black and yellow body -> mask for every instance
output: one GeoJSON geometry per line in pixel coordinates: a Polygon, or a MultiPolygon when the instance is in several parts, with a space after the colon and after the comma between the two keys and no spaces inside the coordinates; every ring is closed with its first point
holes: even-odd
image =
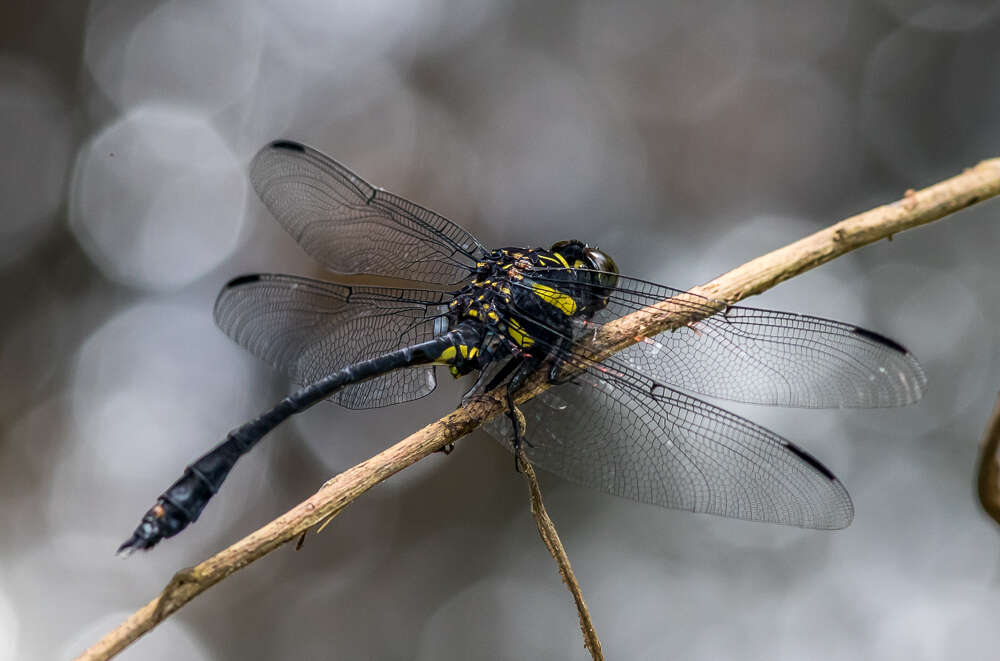
{"type": "MultiPolygon", "coordinates": [[[[552,250],[507,248],[493,251],[477,265],[472,281],[458,292],[448,306],[447,330],[435,338],[345,367],[296,391],[259,416],[231,431],[223,442],[188,466],[181,478],[165,491],[144,517],[130,539],[121,546],[119,552],[150,548],[162,539],[177,534],[195,520],[219,488],[239,458],[251,450],[261,438],[287,418],[327,398],[343,388],[399,369],[432,365],[446,366],[456,378],[484,368],[495,361],[509,359],[509,368],[501,371],[502,378],[488,384],[490,389],[507,377],[508,401],[513,408],[511,394],[535,368],[548,358],[551,350],[573,339],[573,319],[588,318],[607,303],[605,297],[615,286],[617,270],[610,257],[576,240],[557,243],[552,250]],[[546,273],[545,283],[533,281],[530,274],[535,270],[546,273]]],[[[227,289],[253,284],[261,276],[245,276],[229,282],[227,289]]]]}
{"type": "Polygon", "coordinates": [[[452,374],[457,377],[507,356],[530,359],[528,363],[534,366],[545,360],[552,349],[572,340],[580,319],[588,319],[605,306],[617,280],[617,267],[609,256],[578,241],[563,241],[548,249],[503,248],[493,251],[477,265],[476,278],[458,293],[449,304],[449,320],[453,326],[463,323],[476,323],[482,326],[482,345],[468,348],[468,359],[449,363],[452,374]],[[544,273],[544,282],[531,276],[544,273]]]}

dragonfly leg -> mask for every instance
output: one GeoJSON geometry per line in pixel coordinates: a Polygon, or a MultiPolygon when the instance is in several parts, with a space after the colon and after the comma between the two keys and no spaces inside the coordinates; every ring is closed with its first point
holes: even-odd
{"type": "Polygon", "coordinates": [[[527,379],[537,368],[543,359],[525,354],[517,365],[513,375],[507,383],[506,390],[507,415],[511,421],[513,429],[512,447],[515,455],[515,469],[520,472],[519,454],[522,443],[530,447],[534,447],[523,435],[526,425],[526,421],[523,414],[514,402],[514,395],[524,384],[527,379]]]}
{"type": "Polygon", "coordinates": [[[506,414],[511,421],[513,429],[512,445],[514,456],[514,466],[516,472],[520,472],[521,467],[520,460],[520,453],[522,441],[529,445],[522,436],[522,432],[526,427],[526,422],[523,414],[513,401],[513,391],[508,383],[506,394],[507,410],[506,414]]]}
{"type": "Polygon", "coordinates": [[[516,370],[520,368],[525,359],[523,356],[514,357],[504,365],[483,388],[483,392],[488,392],[499,386],[505,380],[516,370]]]}
{"type": "Polygon", "coordinates": [[[549,370],[548,379],[550,384],[558,385],[572,381],[575,375],[560,379],[559,375],[567,361],[565,360],[564,356],[569,353],[573,344],[573,340],[569,337],[565,337],[560,340],[559,346],[554,352],[554,359],[549,370]]]}
{"type": "MultiPolygon", "coordinates": [[[[485,395],[500,382],[494,379],[484,387],[484,383],[488,377],[488,371],[483,368],[480,372],[475,382],[463,395],[461,401],[462,406],[466,406],[469,404],[486,398],[485,395]]],[[[503,376],[500,380],[506,377],[509,372],[505,373],[501,370],[503,376]]]]}

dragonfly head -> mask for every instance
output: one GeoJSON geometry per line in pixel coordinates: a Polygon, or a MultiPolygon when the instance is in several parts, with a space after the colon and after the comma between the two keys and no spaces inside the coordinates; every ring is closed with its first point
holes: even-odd
{"type": "Polygon", "coordinates": [[[587,270],[587,277],[598,288],[596,292],[604,305],[609,294],[617,287],[619,270],[616,263],[607,253],[576,240],[555,242],[549,250],[562,256],[571,267],[587,270]]]}

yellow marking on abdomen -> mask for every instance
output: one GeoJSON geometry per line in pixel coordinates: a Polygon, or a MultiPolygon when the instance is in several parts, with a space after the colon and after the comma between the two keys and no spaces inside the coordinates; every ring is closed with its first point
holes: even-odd
{"type": "Polygon", "coordinates": [[[454,365],[457,361],[459,354],[464,359],[468,359],[475,356],[478,352],[478,348],[474,347],[471,348],[466,345],[461,345],[457,346],[450,346],[444,349],[433,364],[442,365],[454,365]]]}
{"type": "Polygon", "coordinates": [[[457,354],[457,350],[455,346],[450,346],[445,348],[434,362],[434,364],[446,365],[454,363],[457,354]]]}

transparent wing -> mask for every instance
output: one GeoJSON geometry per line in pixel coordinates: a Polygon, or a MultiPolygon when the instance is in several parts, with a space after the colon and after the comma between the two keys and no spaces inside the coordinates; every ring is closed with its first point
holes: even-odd
{"type": "MultiPolygon", "coordinates": [[[[427,340],[444,331],[444,293],[422,290],[368,287],[351,287],[295,276],[276,274],[255,274],[235,279],[223,288],[215,304],[215,319],[220,328],[232,339],[258,357],[286,373],[299,384],[308,384],[349,364],[379,356],[399,348],[427,340]]],[[[417,399],[431,392],[436,385],[433,367],[420,367],[396,371],[343,389],[330,400],[351,409],[373,408],[417,399]]]]}
{"type": "MultiPolygon", "coordinates": [[[[681,305],[699,314],[715,313],[689,326],[647,338],[612,357],[615,363],[631,367],[659,382],[704,395],[749,403],[812,408],[860,407],[865,408],[899,406],[919,401],[926,387],[926,376],[916,359],[900,344],[875,332],[845,323],[806,315],[740,306],[729,306],[661,285],[621,276],[606,308],[593,317],[598,325],[667,299],[681,296],[681,305]]],[[[556,275],[538,271],[530,279],[545,282],[556,275]]]]}
{"type": "MultiPolygon", "coordinates": [[[[843,485],[811,455],[770,431],[736,415],[692,397],[669,389],[653,394],[640,392],[626,385],[585,375],[576,381],[555,387],[520,406],[527,422],[525,451],[532,463],[570,481],[641,502],[727,517],[820,529],[846,528],[853,518],[853,505],[843,485]]],[[[511,450],[511,424],[502,414],[483,427],[511,450]]]]}
{"type": "Polygon", "coordinates": [[[276,141],[263,148],[254,158],[250,167],[251,182],[261,199],[279,222],[310,255],[334,271],[345,274],[371,274],[439,284],[455,284],[469,278],[477,260],[485,251],[476,238],[456,224],[433,212],[386,191],[372,187],[347,168],[315,149],[291,141],[276,141]]]}

